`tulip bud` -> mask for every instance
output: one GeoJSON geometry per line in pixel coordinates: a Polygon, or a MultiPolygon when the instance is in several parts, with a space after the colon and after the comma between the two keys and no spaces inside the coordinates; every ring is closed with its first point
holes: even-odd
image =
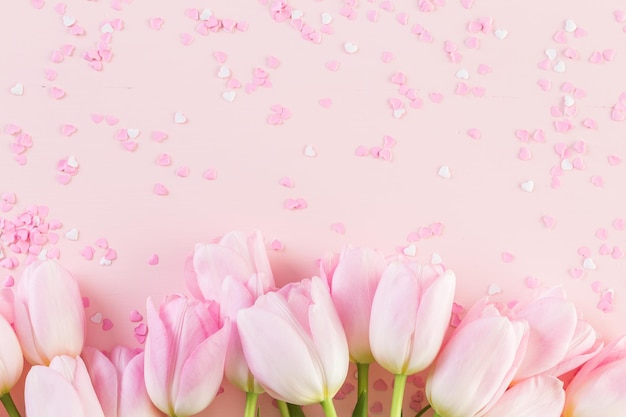
{"type": "Polygon", "coordinates": [[[157,309],[150,298],[147,304],[147,319],[149,330],[145,346],[145,382],[148,395],[157,408],[170,416],[185,417],[198,413],[207,407],[216,395],[222,380],[230,326],[228,321],[224,326],[220,326],[219,307],[215,302],[202,302],[191,300],[179,295],[170,295],[157,309]]]}
{"type": "Polygon", "coordinates": [[[76,417],[104,417],[104,415],[84,364],[80,357],[59,356],[52,359],[49,366],[33,366],[26,377],[24,395],[27,417],[48,417],[53,416],[76,417]]]}
{"type": "Polygon", "coordinates": [[[15,300],[15,309],[14,326],[25,357],[32,364],[48,365],[54,357],[64,355],[75,357],[81,353],[83,346],[85,334],[85,315],[80,292],[76,281],[70,273],[53,260],[35,262],[29,265],[17,285],[15,300]]]}

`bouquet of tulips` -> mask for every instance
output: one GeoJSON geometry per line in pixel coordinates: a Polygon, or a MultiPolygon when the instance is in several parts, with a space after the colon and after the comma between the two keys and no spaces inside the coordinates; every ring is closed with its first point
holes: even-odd
{"type": "Polygon", "coordinates": [[[531,298],[504,304],[482,299],[467,311],[462,321],[451,324],[456,275],[441,265],[420,265],[403,258],[387,259],[375,249],[348,247],[341,254],[322,257],[319,276],[276,288],[261,233],[228,233],[216,244],[199,244],[186,262],[185,275],[192,298],[173,294],[158,302],[148,298],[146,314],[148,329],[144,352],[119,346],[107,354],[85,345],[85,315],[78,284],[71,274],[55,261],[36,261],[29,265],[15,287],[0,290],[0,398],[10,417],[21,416],[9,393],[23,373],[23,356],[32,366],[26,376],[24,394],[26,417],[187,417],[206,409],[218,392],[223,377],[247,394],[243,416],[253,417],[266,412],[258,410],[257,397],[264,392],[275,398],[282,417],[302,415],[299,406],[320,403],[327,417],[337,417],[333,401],[346,379],[350,360],[355,363],[358,373],[357,401],[352,416],[368,416],[369,364],[376,362],[395,376],[390,417],[402,416],[407,377],[426,370],[425,394],[429,404],[416,415],[431,413],[440,417],[580,417],[624,415],[626,408],[626,337],[604,345],[559,288],[539,290],[531,298]]]}

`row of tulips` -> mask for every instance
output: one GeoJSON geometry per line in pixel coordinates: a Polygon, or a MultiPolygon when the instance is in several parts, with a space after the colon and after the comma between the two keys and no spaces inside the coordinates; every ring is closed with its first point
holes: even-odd
{"type": "Polygon", "coordinates": [[[390,417],[400,417],[407,376],[429,369],[424,392],[436,417],[589,417],[599,415],[623,415],[626,404],[626,338],[604,345],[560,289],[541,290],[528,299],[504,304],[482,299],[475,304],[455,328],[449,326],[455,289],[455,274],[439,265],[420,265],[402,258],[388,259],[374,249],[348,247],[339,255],[329,255],[321,259],[319,276],[276,288],[261,233],[250,234],[229,233],[216,243],[198,245],[185,265],[185,278],[193,298],[173,294],[158,303],[148,298],[146,316],[149,329],[144,352],[116,346],[108,355],[92,347],[84,347],[85,314],[78,286],[71,274],[54,261],[36,262],[28,266],[15,289],[0,290],[0,398],[11,417],[20,416],[9,393],[22,374],[23,355],[32,366],[26,377],[24,393],[27,417],[187,417],[206,409],[218,392],[223,376],[246,393],[245,417],[257,416],[257,396],[265,391],[276,400],[282,416],[289,416],[296,406],[320,403],[328,417],[337,417],[332,400],[346,380],[349,361],[355,362],[358,370],[358,399],[353,415],[367,417],[368,368],[374,361],[395,375],[390,417]]]}

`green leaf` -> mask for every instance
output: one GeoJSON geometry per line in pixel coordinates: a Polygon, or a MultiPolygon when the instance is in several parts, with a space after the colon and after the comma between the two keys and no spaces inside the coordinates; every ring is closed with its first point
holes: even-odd
{"type": "Polygon", "coordinates": [[[297,405],[289,403],[287,403],[287,405],[290,415],[290,417],[306,417],[302,409],[302,406],[297,405]]]}
{"type": "Polygon", "coordinates": [[[367,391],[363,391],[359,397],[352,414],[352,417],[358,417],[367,416],[367,409],[366,411],[367,403],[367,391]]]}

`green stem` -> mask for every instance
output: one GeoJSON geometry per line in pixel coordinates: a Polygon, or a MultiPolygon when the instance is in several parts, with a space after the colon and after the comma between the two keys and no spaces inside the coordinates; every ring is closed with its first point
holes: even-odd
{"type": "Polygon", "coordinates": [[[253,392],[247,392],[246,395],[246,403],[244,417],[255,417],[256,415],[257,403],[258,394],[253,392]]]}
{"type": "Polygon", "coordinates": [[[0,395],[0,400],[8,413],[9,417],[21,417],[19,412],[16,407],[10,395],[11,394],[7,392],[7,393],[1,396],[0,395]]]}
{"type": "Polygon", "coordinates": [[[403,400],[406,383],[407,379],[407,375],[400,375],[396,374],[394,380],[394,384],[392,400],[391,408],[390,417],[401,417],[402,413],[403,400]]]}
{"type": "MultiPolygon", "coordinates": [[[[425,412],[431,408],[431,405],[429,404],[426,406],[417,413],[415,417],[421,417],[425,412]]],[[[435,412],[435,416],[439,416],[436,414],[435,412]]]]}
{"type": "Polygon", "coordinates": [[[358,385],[358,397],[364,392],[368,391],[368,383],[369,363],[357,363],[358,385]]]}
{"type": "Polygon", "coordinates": [[[324,411],[326,417],[337,417],[337,415],[332,398],[326,398],[325,400],[321,402],[322,407],[324,411]]]}
{"type": "Polygon", "coordinates": [[[281,417],[290,417],[290,415],[288,407],[286,402],[279,400],[277,400],[277,404],[280,412],[281,417]]]}

